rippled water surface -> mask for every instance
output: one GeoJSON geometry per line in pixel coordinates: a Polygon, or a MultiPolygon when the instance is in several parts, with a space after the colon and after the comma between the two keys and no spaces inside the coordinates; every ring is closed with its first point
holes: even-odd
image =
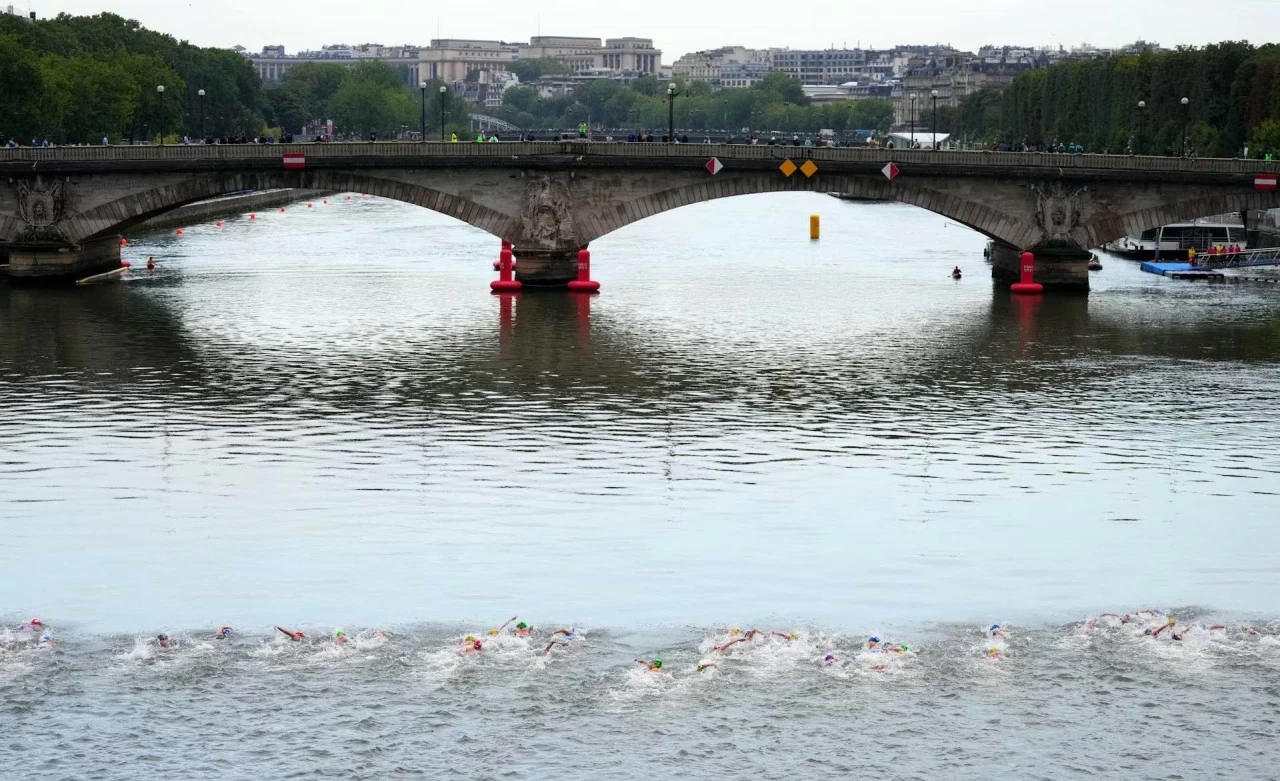
{"type": "Polygon", "coordinates": [[[717,777],[757,769],[774,777],[1270,777],[1280,704],[1278,545],[1280,541],[1280,291],[1271,286],[1205,287],[1142,275],[1132,263],[1107,257],[1090,295],[1021,303],[992,288],[978,235],[924,211],[792,193],[728,199],[652,217],[592,245],[599,298],[530,291],[513,300],[488,295],[496,239],[418,208],[354,195],[164,235],[134,236],[125,256],[160,263],[120,284],[78,289],[0,289],[0,624],[45,617],[60,647],[38,651],[24,635],[0,634],[0,764],[50,762],[51,777],[495,777],[717,777]],[[1147,605],[1229,629],[1158,642],[1122,627],[1082,629],[1080,618],[1147,605]],[[723,665],[696,673],[726,624],[802,632],[734,650],[723,665]],[[517,612],[536,626],[532,642],[502,638],[478,657],[457,654],[456,642],[517,612]],[[875,671],[855,646],[874,631],[913,646],[903,663],[875,671]],[[348,647],[268,639],[276,622],[325,638],[339,625],[363,638],[348,647]],[[993,620],[1013,623],[1006,659],[985,660],[981,628],[993,620]],[[584,639],[539,657],[553,624],[579,626],[584,639]],[[631,659],[665,653],[669,672],[650,676],[631,659]],[[139,639],[163,630],[178,644],[162,653],[139,639]],[[808,214],[823,215],[823,240],[807,240],[808,214]],[[206,640],[220,623],[238,628],[233,642],[206,640]]]}

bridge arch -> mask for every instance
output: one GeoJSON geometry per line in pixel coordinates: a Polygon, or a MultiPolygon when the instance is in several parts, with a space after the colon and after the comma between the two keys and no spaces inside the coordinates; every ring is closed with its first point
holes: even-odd
{"type": "Polygon", "coordinates": [[[412,204],[452,217],[498,236],[511,236],[518,232],[521,218],[511,216],[468,199],[413,183],[347,171],[319,171],[314,172],[270,171],[187,176],[161,186],[128,194],[77,214],[69,223],[69,239],[77,244],[118,234],[146,221],[185,205],[242,190],[297,189],[331,190],[338,192],[359,192],[412,204]]]}
{"type": "Polygon", "coordinates": [[[1199,193],[1180,200],[1170,200],[1154,206],[1101,216],[1082,225],[1079,230],[1081,244],[1088,247],[1098,247],[1126,236],[1173,223],[1184,222],[1215,215],[1280,208],[1280,191],[1255,191],[1199,193]]]}
{"type": "Polygon", "coordinates": [[[837,193],[871,201],[887,201],[913,205],[940,215],[972,229],[992,239],[1016,246],[1028,246],[1040,236],[1039,228],[977,200],[930,187],[928,182],[901,181],[892,183],[882,177],[854,176],[831,176],[809,179],[798,173],[789,178],[773,173],[760,172],[718,176],[649,193],[602,210],[585,220],[581,236],[585,243],[656,214],[693,204],[742,195],[795,191],[806,192],[837,193]]]}

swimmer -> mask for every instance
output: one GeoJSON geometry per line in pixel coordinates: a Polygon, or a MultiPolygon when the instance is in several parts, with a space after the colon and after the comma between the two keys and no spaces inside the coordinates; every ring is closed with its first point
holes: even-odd
{"type": "Polygon", "coordinates": [[[222,640],[229,639],[232,632],[232,627],[228,626],[220,626],[213,637],[216,640],[222,640]]]}
{"type": "MultiPolygon", "coordinates": [[[[1176,617],[1168,617],[1167,622],[1154,630],[1148,629],[1143,632],[1150,636],[1153,640],[1158,638],[1161,633],[1167,630],[1171,630],[1177,624],[1176,617]]],[[[1177,634],[1175,631],[1170,631],[1170,635],[1173,636],[1177,634]]],[[[1181,635],[1174,638],[1181,641],[1181,635]]],[[[1184,629],[1182,634],[1186,634],[1184,629]]]]}
{"type": "Polygon", "coordinates": [[[516,625],[514,632],[515,635],[521,637],[529,637],[531,633],[531,628],[523,621],[516,625]]]}
{"type": "Polygon", "coordinates": [[[340,629],[335,630],[334,643],[337,644],[345,644],[349,642],[347,635],[344,630],[340,629]]]}
{"type": "Polygon", "coordinates": [[[1247,624],[1242,626],[1242,631],[1246,634],[1256,636],[1260,635],[1260,632],[1255,628],[1247,624]]]}
{"type": "Polygon", "coordinates": [[[1005,633],[1000,624],[992,624],[988,630],[988,637],[1004,637],[1005,633]]]}
{"type": "Polygon", "coordinates": [[[828,653],[823,659],[824,666],[830,666],[834,665],[838,663],[837,657],[833,654],[828,653]]]}
{"type": "Polygon", "coordinates": [[[638,664],[641,664],[647,667],[650,672],[660,672],[664,661],[660,657],[655,657],[652,661],[638,658],[634,661],[638,664]]]}
{"type": "Polygon", "coordinates": [[[576,632],[575,628],[571,627],[566,629],[558,629],[551,633],[552,638],[559,635],[563,636],[565,640],[574,641],[580,639],[576,632]]]}
{"type": "Polygon", "coordinates": [[[887,648],[887,651],[892,654],[902,655],[908,653],[910,649],[907,644],[901,644],[900,646],[887,648]]]}
{"type": "Polygon", "coordinates": [[[513,616],[505,622],[498,628],[490,630],[489,635],[493,637],[497,636],[512,622],[517,620],[518,616],[513,616]]]}
{"type": "Polygon", "coordinates": [[[149,270],[154,270],[156,267],[153,257],[148,257],[146,268],[149,270]]]}
{"type": "Polygon", "coordinates": [[[696,667],[696,672],[702,672],[717,667],[716,663],[699,663],[696,667]]]}
{"type": "Polygon", "coordinates": [[[460,651],[465,654],[481,652],[483,648],[482,642],[472,635],[468,635],[464,639],[460,647],[460,651]]]}
{"type": "Polygon", "coordinates": [[[42,632],[45,628],[45,626],[41,619],[33,617],[19,627],[19,632],[30,633],[37,633],[42,632]]]}
{"type": "Polygon", "coordinates": [[[881,642],[881,637],[872,635],[869,638],[865,645],[866,650],[870,652],[877,653],[881,652],[880,646],[881,642]]]}
{"type": "Polygon", "coordinates": [[[1004,659],[1004,654],[999,648],[989,647],[986,651],[986,658],[994,660],[1004,659]]]}
{"type": "Polygon", "coordinates": [[[566,642],[558,640],[553,640],[548,643],[540,653],[542,655],[547,655],[551,649],[553,647],[557,645],[569,645],[566,642]]]}
{"type": "Polygon", "coordinates": [[[58,643],[54,641],[53,637],[50,633],[46,632],[39,637],[36,648],[40,649],[47,650],[55,649],[58,645],[58,643]]]}
{"type": "Polygon", "coordinates": [[[783,639],[787,641],[799,640],[799,633],[793,632],[789,634],[786,634],[772,630],[769,634],[783,639]]]}
{"type": "Polygon", "coordinates": [[[170,639],[167,634],[160,633],[162,634],[157,635],[155,642],[159,648],[166,649],[170,648],[171,644],[170,639]]]}
{"type": "Polygon", "coordinates": [[[292,631],[279,626],[275,626],[276,629],[286,635],[291,641],[300,641],[305,638],[305,634],[300,631],[292,631]]]}
{"type": "MultiPolygon", "coordinates": [[[[1121,624],[1129,624],[1133,619],[1132,615],[1127,613],[1122,615],[1110,612],[1104,612],[1098,617],[1114,617],[1120,620],[1121,624]]],[[[1090,622],[1091,626],[1092,622],[1090,622]]]]}

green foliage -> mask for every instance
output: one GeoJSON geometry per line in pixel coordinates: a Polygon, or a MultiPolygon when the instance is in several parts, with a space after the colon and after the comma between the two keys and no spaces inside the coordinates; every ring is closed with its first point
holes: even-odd
{"type": "Polygon", "coordinates": [[[969,96],[939,124],[967,140],[982,144],[1009,142],[1082,144],[1089,150],[1151,154],[1179,154],[1185,138],[1200,156],[1233,156],[1266,120],[1280,120],[1280,47],[1269,45],[1256,48],[1244,42],[1229,41],[1200,48],[1182,47],[1170,52],[1120,56],[1066,63],[1021,74],[1004,90],[983,90],[969,96]]]}
{"type": "MultiPolygon", "coordinates": [[[[875,99],[811,105],[798,83],[781,74],[773,74],[752,88],[733,88],[716,92],[706,82],[678,83],[674,107],[675,127],[693,132],[708,130],[740,132],[742,128],[811,134],[827,127],[840,132],[858,129],[888,130],[894,115],[892,102],[875,99]]],[[[504,94],[504,104],[494,113],[519,127],[572,129],[589,118],[593,127],[647,129],[660,136],[668,125],[669,103],[666,84],[644,76],[627,86],[611,80],[594,81],[579,88],[569,96],[541,99],[532,87],[513,87],[504,94]]]]}
{"type": "Polygon", "coordinates": [[[1262,157],[1268,152],[1280,158],[1280,120],[1269,119],[1262,122],[1254,131],[1249,143],[1251,157],[1262,157]]]}
{"type": "Polygon", "coordinates": [[[569,69],[567,65],[557,60],[551,59],[535,59],[533,60],[522,60],[511,63],[507,68],[517,76],[522,83],[529,83],[535,81],[543,75],[554,75],[568,73],[569,69]]]}
{"type": "Polygon", "coordinates": [[[249,61],[234,52],[196,47],[142,27],[138,22],[107,13],[82,17],[63,15],[33,23],[19,16],[0,15],[0,135],[24,139],[48,137],[51,141],[98,143],[105,134],[115,142],[125,137],[153,138],[159,133],[198,136],[200,129],[199,89],[205,89],[205,126],[210,133],[235,132],[255,133],[262,125],[266,104],[261,84],[249,61]],[[163,95],[155,88],[164,85],[163,95]]]}

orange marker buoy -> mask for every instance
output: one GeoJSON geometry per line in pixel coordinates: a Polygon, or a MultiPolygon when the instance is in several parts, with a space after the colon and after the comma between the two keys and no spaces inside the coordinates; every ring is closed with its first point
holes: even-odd
{"type": "Polygon", "coordinates": [[[177,228],[175,232],[177,233],[175,234],[180,236],[183,235],[183,229],[181,228],[177,228]]]}
{"type": "Polygon", "coordinates": [[[285,207],[281,207],[280,210],[281,213],[285,212],[285,207]]]}
{"type": "Polygon", "coordinates": [[[308,203],[307,206],[307,208],[313,208],[313,204],[312,203],[308,203]]]}
{"type": "Polygon", "coordinates": [[[351,200],[351,196],[349,195],[347,195],[346,198],[347,201],[351,200]]]}

